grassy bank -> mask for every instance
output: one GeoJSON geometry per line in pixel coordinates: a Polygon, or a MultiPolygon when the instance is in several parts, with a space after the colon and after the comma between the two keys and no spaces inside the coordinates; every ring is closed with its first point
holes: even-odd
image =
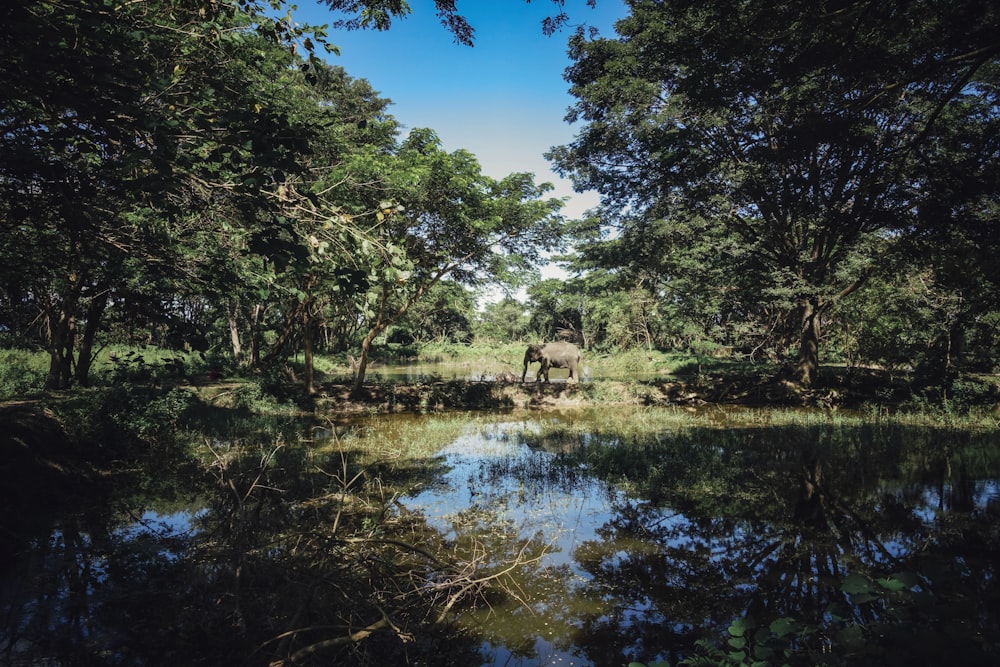
{"type": "MultiPolygon", "coordinates": [[[[340,413],[421,412],[462,409],[565,408],[596,405],[686,406],[722,405],[816,407],[932,414],[940,418],[957,419],[969,414],[988,421],[1000,419],[1000,381],[994,376],[958,376],[945,387],[916,387],[908,376],[867,368],[825,367],[822,386],[808,391],[787,380],[775,364],[644,350],[606,353],[583,352],[581,383],[554,382],[550,385],[520,382],[524,343],[473,346],[436,344],[419,347],[389,346],[376,349],[362,396],[350,396],[353,369],[348,355],[318,355],[316,362],[318,394],[308,397],[301,388],[301,358],[260,373],[234,367],[210,355],[166,351],[153,348],[103,348],[93,366],[93,387],[188,387],[215,405],[265,411],[340,413]],[[406,380],[384,379],[379,370],[405,363],[426,369],[406,380]]],[[[48,396],[43,390],[48,358],[43,352],[0,350],[0,401],[32,400],[48,396]]]]}

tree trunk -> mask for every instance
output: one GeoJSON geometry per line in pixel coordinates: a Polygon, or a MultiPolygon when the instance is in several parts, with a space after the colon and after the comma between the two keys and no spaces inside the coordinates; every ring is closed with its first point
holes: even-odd
{"type": "Polygon", "coordinates": [[[302,311],[303,331],[302,335],[303,339],[304,360],[305,370],[305,388],[307,393],[311,395],[315,393],[314,374],[314,356],[313,323],[311,303],[306,303],[302,311]]]}
{"type": "Polygon", "coordinates": [[[58,308],[57,312],[50,312],[48,328],[50,363],[46,385],[46,389],[64,389],[69,387],[72,374],[72,365],[76,323],[76,319],[69,306],[64,302],[58,308]]]}
{"type": "Polygon", "coordinates": [[[231,346],[234,362],[240,366],[243,358],[242,346],[237,317],[239,310],[238,305],[231,304],[227,315],[231,346]]]}
{"type": "Polygon", "coordinates": [[[818,303],[814,298],[804,302],[801,307],[800,332],[800,343],[798,369],[798,380],[805,387],[812,387],[818,379],[819,361],[818,349],[820,337],[821,309],[818,303]]]}
{"type": "Polygon", "coordinates": [[[370,351],[371,345],[374,339],[379,334],[380,330],[373,328],[369,332],[364,338],[361,345],[361,352],[356,364],[354,383],[352,390],[352,396],[357,397],[361,395],[363,388],[370,351]]]}
{"type": "Polygon", "coordinates": [[[259,367],[260,361],[260,322],[264,307],[260,304],[256,304],[253,309],[251,317],[249,319],[249,327],[250,333],[249,337],[250,351],[248,365],[254,368],[259,367]]]}
{"type": "Polygon", "coordinates": [[[410,295],[400,307],[390,314],[385,311],[389,295],[389,288],[388,284],[383,284],[379,301],[377,318],[362,341],[360,357],[357,362],[356,374],[352,391],[352,396],[357,397],[361,395],[363,387],[371,346],[375,338],[405,314],[412,305],[425,294],[449,272],[451,268],[438,272],[434,277],[410,295]]]}
{"type": "Polygon", "coordinates": [[[94,346],[101,321],[109,299],[109,291],[102,287],[99,292],[92,298],[86,314],[86,322],[78,353],[75,375],[76,381],[79,385],[85,387],[89,386],[89,373],[95,357],[94,346]]]}
{"type": "Polygon", "coordinates": [[[311,307],[314,297],[309,297],[302,301],[297,303],[293,306],[286,319],[281,332],[270,350],[264,357],[261,362],[265,365],[270,364],[281,355],[285,347],[292,338],[296,331],[296,324],[299,320],[303,312],[311,307]]]}

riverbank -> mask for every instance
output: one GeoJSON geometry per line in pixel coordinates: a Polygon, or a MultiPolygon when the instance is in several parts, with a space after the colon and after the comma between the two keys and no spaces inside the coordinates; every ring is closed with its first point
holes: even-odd
{"type": "Polygon", "coordinates": [[[411,383],[386,382],[366,384],[360,395],[353,395],[349,384],[334,383],[321,385],[311,403],[317,412],[351,414],[368,413],[423,412],[457,409],[566,409],[607,405],[680,406],[730,405],[752,407],[812,407],[858,409],[868,406],[888,410],[910,408],[919,410],[984,408],[990,410],[997,406],[998,378],[981,379],[949,394],[931,393],[915,394],[904,380],[875,370],[854,371],[832,375],[822,387],[806,388],[785,378],[754,375],[701,375],[688,377],[674,376],[644,381],[593,380],[580,383],[556,380],[550,383],[507,381],[442,380],[411,383]]]}
{"type": "MultiPolygon", "coordinates": [[[[143,413],[158,405],[170,413],[190,399],[209,408],[267,414],[315,414],[325,418],[366,414],[424,413],[459,410],[569,409],[620,406],[681,407],[720,406],[817,408],[948,414],[952,417],[973,413],[1000,420],[1000,376],[965,376],[952,382],[947,388],[916,388],[906,376],[877,369],[829,368],[820,387],[806,388],[764,367],[716,372],[665,373],[655,379],[636,380],[590,379],[578,383],[555,377],[551,383],[523,382],[503,375],[490,379],[444,379],[437,375],[416,381],[369,380],[358,395],[353,393],[349,377],[340,374],[320,378],[315,394],[307,395],[294,375],[282,378],[171,378],[153,383],[124,383],[106,387],[39,393],[0,403],[0,407],[32,405],[41,407],[77,403],[87,406],[103,393],[112,392],[120,402],[142,406],[143,413]],[[174,391],[172,399],[160,399],[174,391]]],[[[164,414],[162,420],[170,422],[173,416],[164,414]]],[[[150,415],[155,422],[162,418],[150,415]]]]}

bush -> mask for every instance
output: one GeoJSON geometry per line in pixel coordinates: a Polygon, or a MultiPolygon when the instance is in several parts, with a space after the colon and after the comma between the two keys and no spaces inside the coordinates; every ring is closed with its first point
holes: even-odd
{"type": "Polygon", "coordinates": [[[14,350],[0,351],[0,400],[9,400],[22,398],[28,395],[41,392],[45,386],[46,372],[32,363],[38,355],[26,351],[14,350]]]}

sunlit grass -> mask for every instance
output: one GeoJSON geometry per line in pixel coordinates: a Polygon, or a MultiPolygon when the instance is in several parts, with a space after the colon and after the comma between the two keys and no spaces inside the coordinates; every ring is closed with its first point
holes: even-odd
{"type": "Polygon", "coordinates": [[[442,448],[453,442],[459,437],[489,420],[489,416],[470,413],[451,413],[443,415],[426,416],[422,415],[379,415],[339,421],[331,421],[319,427],[314,445],[318,451],[350,451],[363,462],[386,461],[401,459],[424,459],[436,456],[442,448]]]}
{"type": "Polygon", "coordinates": [[[543,415],[538,418],[544,434],[548,425],[565,432],[591,433],[601,431],[619,433],[624,440],[657,432],[682,430],[688,428],[730,429],[735,428],[808,427],[825,426],[829,427],[894,426],[919,426],[931,428],[984,429],[1000,428],[997,416],[986,410],[948,417],[929,412],[891,412],[874,409],[862,410],[848,410],[805,408],[754,408],[734,406],[704,406],[696,408],[677,406],[655,406],[617,405],[613,409],[597,406],[580,408],[576,412],[577,418],[570,420],[546,420],[543,415]]]}

